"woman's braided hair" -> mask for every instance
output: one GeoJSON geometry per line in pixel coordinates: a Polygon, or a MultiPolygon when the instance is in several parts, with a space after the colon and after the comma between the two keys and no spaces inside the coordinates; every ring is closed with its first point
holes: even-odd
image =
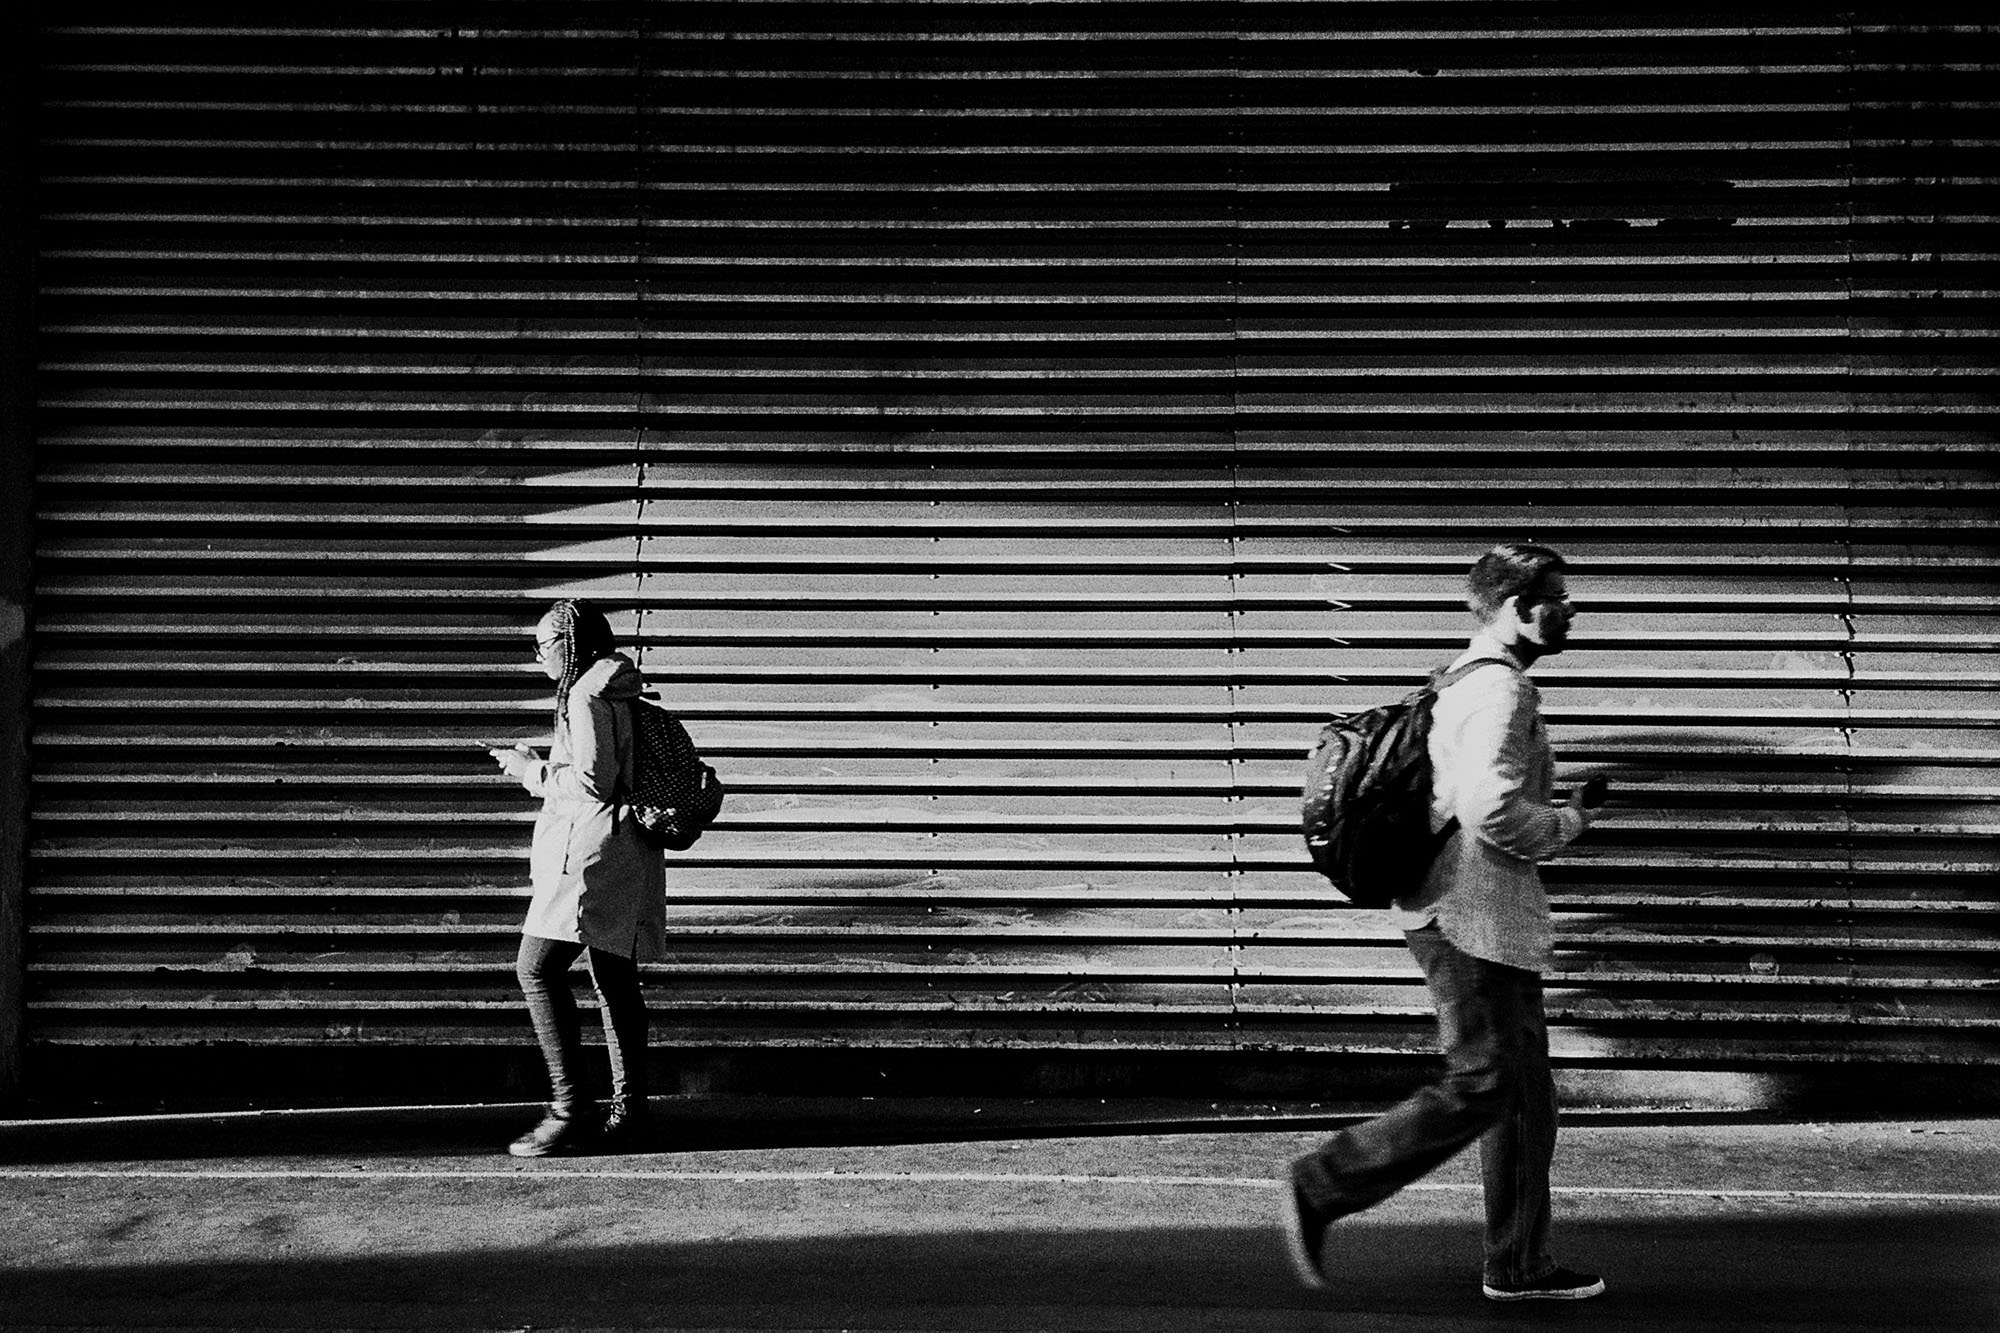
{"type": "Polygon", "coordinates": [[[555,728],[564,728],[571,689],[593,664],[615,651],[615,640],[607,619],[595,606],[581,599],[564,599],[553,604],[549,613],[551,625],[564,650],[564,667],[557,684],[555,704],[555,728]]]}

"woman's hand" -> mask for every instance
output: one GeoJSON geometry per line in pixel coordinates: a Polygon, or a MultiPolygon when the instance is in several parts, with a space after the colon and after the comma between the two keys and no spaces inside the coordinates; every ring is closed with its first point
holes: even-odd
{"type": "Polygon", "coordinates": [[[530,766],[539,762],[539,757],[535,751],[523,743],[510,748],[491,748],[488,752],[501,770],[509,776],[519,780],[530,766]]]}

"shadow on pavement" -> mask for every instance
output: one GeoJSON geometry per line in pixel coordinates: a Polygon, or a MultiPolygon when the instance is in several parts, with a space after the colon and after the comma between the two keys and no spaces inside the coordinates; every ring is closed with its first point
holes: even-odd
{"type": "Polygon", "coordinates": [[[1566,1255],[1606,1273],[1613,1290],[1601,1300],[1573,1305],[1493,1306],[1476,1292],[1476,1233],[1467,1223],[1374,1221],[1337,1230],[1330,1253],[1339,1282],[1328,1294],[1299,1291],[1283,1268],[1273,1233],[1253,1227],[1022,1228],[602,1244],[572,1233],[542,1246],[293,1258],[0,1268],[0,1324],[123,1327],[171,1324],[222,1328],[521,1325],[771,1328],[1212,1330],[1449,1328],[1524,1321],[1573,1329],[1992,1329],[2000,1319],[1995,1279],[2000,1217],[1979,1210],[1879,1207],[1763,1217],[1583,1220],[1565,1226],[1566,1255]]]}

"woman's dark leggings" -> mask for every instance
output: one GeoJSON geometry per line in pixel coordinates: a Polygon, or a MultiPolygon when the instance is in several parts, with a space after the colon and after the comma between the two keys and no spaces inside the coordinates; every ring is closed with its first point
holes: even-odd
{"type": "Polygon", "coordinates": [[[549,1072],[552,1108],[559,1114],[573,1114],[579,1106],[581,1041],[579,1015],[568,974],[579,955],[584,955],[598,996],[606,1037],[614,1097],[643,1101],[646,1094],[646,1050],[648,1021],[635,960],[577,943],[523,935],[515,968],[549,1072]]]}

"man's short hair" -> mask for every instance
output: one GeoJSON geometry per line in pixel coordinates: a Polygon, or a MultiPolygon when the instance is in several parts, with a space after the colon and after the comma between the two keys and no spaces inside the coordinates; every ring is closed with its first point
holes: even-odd
{"type": "Polygon", "coordinates": [[[1526,543],[1509,543],[1494,547],[1474,563],[1468,576],[1468,606],[1482,623],[1493,622],[1516,596],[1537,594],[1548,575],[1565,569],[1562,555],[1549,547],[1526,543]]]}

